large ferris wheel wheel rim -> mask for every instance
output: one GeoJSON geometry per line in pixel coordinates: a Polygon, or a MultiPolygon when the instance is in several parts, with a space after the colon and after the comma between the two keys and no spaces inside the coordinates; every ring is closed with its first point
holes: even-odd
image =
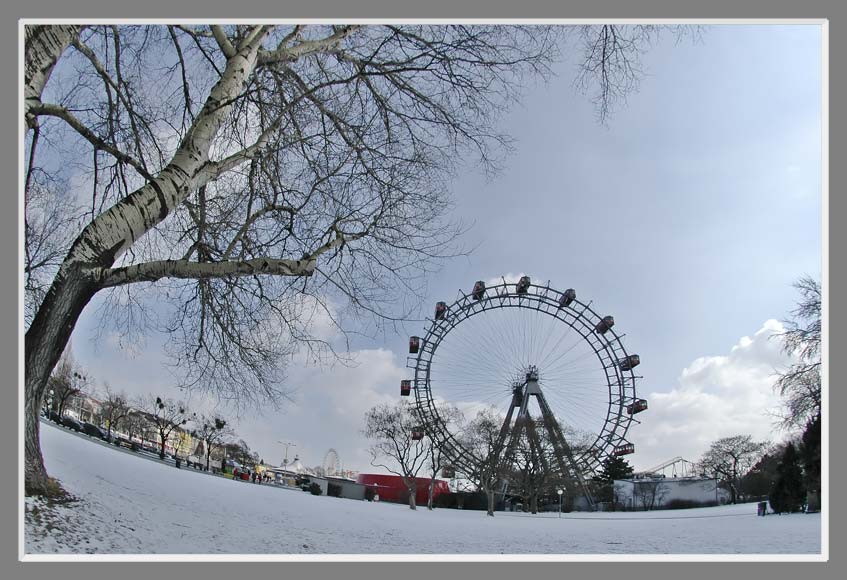
{"type": "Polygon", "coordinates": [[[414,337],[417,357],[410,357],[408,366],[415,370],[414,385],[415,397],[414,408],[426,429],[442,447],[455,465],[469,467],[479,460],[459,442],[446,426],[438,411],[431,389],[430,373],[434,356],[440,345],[453,329],[469,318],[491,311],[507,308],[527,309],[549,315],[574,329],[596,354],[606,375],[609,399],[603,427],[593,442],[577,461],[584,474],[593,471],[607,458],[615,455],[618,449],[631,445],[625,438],[632,422],[638,422],[626,409],[637,401],[635,386],[637,378],[632,369],[637,364],[638,357],[627,353],[622,341],[623,336],[613,330],[614,320],[611,316],[601,316],[591,307],[592,302],[585,303],[577,300],[575,291],[569,288],[563,292],[546,285],[532,284],[527,276],[516,285],[505,281],[489,287],[482,286],[481,292],[478,282],[470,293],[459,292],[457,300],[449,305],[439,301],[436,313],[424,337],[414,337]]]}

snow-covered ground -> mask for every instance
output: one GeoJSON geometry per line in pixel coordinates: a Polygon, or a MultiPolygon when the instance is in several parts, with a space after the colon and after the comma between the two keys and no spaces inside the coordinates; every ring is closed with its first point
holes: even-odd
{"type": "Polygon", "coordinates": [[[233,481],[148,460],[64,431],[51,424],[42,423],[42,442],[46,467],[79,502],[48,508],[42,502],[27,498],[25,518],[25,554],[390,554],[819,554],[821,550],[821,514],[800,514],[757,517],[755,504],[671,511],[613,513],[529,514],[499,512],[491,519],[482,512],[441,509],[411,511],[404,505],[341,499],[263,485],[233,481]]]}

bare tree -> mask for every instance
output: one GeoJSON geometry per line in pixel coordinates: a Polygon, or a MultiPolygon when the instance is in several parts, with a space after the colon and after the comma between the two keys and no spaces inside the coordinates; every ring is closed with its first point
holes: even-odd
{"type": "Polygon", "coordinates": [[[792,313],[792,318],[785,322],[787,329],[782,335],[784,352],[796,358],[797,362],[781,373],[774,387],[783,399],[784,411],[781,418],[782,428],[789,430],[802,429],[800,452],[803,459],[805,483],[808,490],[808,510],[813,511],[819,510],[820,492],[822,411],[821,407],[822,395],[821,368],[822,300],[820,282],[809,276],[803,276],[794,285],[802,296],[792,313]]]}
{"type": "Polygon", "coordinates": [[[602,123],[613,113],[616,107],[632,93],[638,90],[641,79],[645,76],[641,58],[650,46],[669,28],[679,38],[686,36],[699,39],[702,34],[702,28],[695,26],[677,26],[647,25],[621,26],[608,24],[597,26],[586,25],[577,28],[577,38],[585,56],[579,65],[579,71],[575,80],[575,86],[584,93],[591,95],[599,119],[602,123]]]}
{"type": "Polygon", "coordinates": [[[136,445],[132,438],[138,437],[143,441],[143,436],[148,427],[149,422],[144,414],[135,409],[130,408],[127,414],[116,423],[116,428],[126,435],[132,445],[136,445]]]}
{"type": "Polygon", "coordinates": [[[155,398],[151,396],[145,401],[144,408],[154,425],[159,437],[159,457],[164,460],[166,455],[165,448],[170,436],[176,429],[180,428],[187,423],[190,417],[184,403],[169,399],[155,398]]]}
{"type": "Polygon", "coordinates": [[[190,434],[186,432],[178,426],[169,436],[170,443],[173,450],[173,455],[178,468],[181,462],[184,458],[180,455],[182,451],[186,449],[190,434]]]}
{"type": "MultiPolygon", "coordinates": [[[[542,420],[536,420],[537,424],[535,429],[525,431],[517,443],[515,462],[510,471],[510,489],[520,493],[524,500],[524,510],[536,514],[538,510],[538,502],[539,496],[556,488],[556,483],[561,481],[561,475],[556,468],[555,453],[553,443],[546,429],[542,420]]],[[[569,444],[573,439],[566,435],[569,444]]],[[[568,497],[568,502],[573,499],[568,497]]]]}
{"type": "Polygon", "coordinates": [[[801,295],[801,299],[792,313],[792,319],[785,322],[787,330],[779,335],[783,340],[783,349],[785,353],[797,357],[798,361],[781,374],[775,385],[777,392],[782,396],[786,409],[782,422],[784,427],[789,428],[803,427],[821,415],[821,289],[819,282],[807,276],[797,281],[794,285],[801,295]]]}
{"type": "Polygon", "coordinates": [[[713,474],[729,489],[731,497],[731,503],[737,503],[740,480],[762,456],[769,445],[765,442],[754,442],[751,435],[737,435],[720,439],[712,443],[710,448],[698,462],[699,467],[702,471],[713,474]]]}
{"type": "MultiPolygon", "coordinates": [[[[511,455],[502,457],[504,464],[501,471],[504,477],[508,480],[510,493],[521,496],[523,500],[523,509],[534,514],[538,513],[538,501],[541,496],[564,486],[556,458],[554,444],[543,420],[529,417],[534,423],[533,428],[521,431],[511,455]]],[[[559,428],[563,434],[574,456],[578,456],[591,446],[597,435],[560,423],[559,428]]],[[[569,510],[574,498],[569,495],[566,499],[569,510]]]]}
{"type": "Polygon", "coordinates": [[[668,486],[660,480],[639,480],[634,482],[634,489],[633,491],[635,499],[639,501],[644,511],[648,511],[661,504],[669,491],[668,486]]]}
{"type": "Polygon", "coordinates": [[[210,461],[213,450],[219,446],[229,437],[234,436],[235,432],[220,415],[204,415],[198,422],[198,427],[191,434],[201,440],[204,444],[205,466],[208,472],[210,461]]]}
{"type": "Polygon", "coordinates": [[[547,432],[542,430],[539,434],[539,445],[529,439],[529,432],[524,432],[516,443],[514,463],[509,470],[508,475],[510,493],[521,496],[523,500],[523,510],[537,513],[537,497],[542,487],[549,483],[552,473],[543,455],[544,451],[552,451],[547,444],[549,440],[543,435],[547,432]]]}
{"type": "Polygon", "coordinates": [[[43,300],[54,276],[79,228],[78,209],[74,207],[72,201],[60,197],[56,190],[66,185],[50,183],[50,176],[33,169],[30,173],[30,180],[25,184],[24,233],[24,264],[25,320],[27,324],[31,323],[37,307],[43,300]]]}
{"type": "Polygon", "coordinates": [[[104,385],[104,399],[101,406],[101,417],[106,422],[107,428],[107,436],[110,440],[113,427],[125,418],[130,412],[129,404],[125,393],[117,393],[113,391],[109,383],[107,381],[104,385]]]}
{"type": "Polygon", "coordinates": [[[89,384],[89,380],[81,368],[76,362],[69,347],[64,353],[48,383],[49,388],[52,392],[53,405],[59,416],[64,416],[67,405],[73,398],[79,396],[85,387],[89,384]]]}
{"type": "Polygon", "coordinates": [[[248,468],[252,468],[259,463],[259,455],[251,450],[248,443],[241,438],[237,441],[232,441],[219,445],[225,449],[225,456],[248,468]]]}
{"type": "Polygon", "coordinates": [[[409,508],[416,510],[417,479],[421,470],[425,467],[431,443],[428,438],[415,438],[412,433],[418,429],[418,421],[409,405],[405,402],[393,405],[383,404],[372,408],[366,412],[363,434],[372,441],[369,451],[371,455],[371,465],[381,467],[392,473],[401,477],[409,495],[409,508]]]}
{"type": "MultiPolygon", "coordinates": [[[[421,289],[425,275],[440,259],[460,252],[453,243],[462,226],[449,223],[445,179],[469,149],[486,167],[495,167],[509,140],[493,127],[505,108],[519,96],[530,75],[546,75],[562,29],[548,26],[332,25],[261,25],[220,26],[26,25],[23,80],[27,155],[26,183],[36,183],[36,174],[49,176],[54,185],[76,180],[91,185],[91,193],[79,201],[87,216],[66,243],[61,235],[48,246],[68,249],[58,267],[52,251],[47,272],[27,294],[28,327],[25,340],[25,476],[27,493],[45,493],[47,478],[40,451],[38,409],[47,381],[84,308],[97,293],[106,292],[105,316],[120,329],[137,333],[150,326],[168,333],[168,348],[186,386],[210,391],[235,405],[280,400],[282,363],[299,347],[309,348],[316,357],[335,354],[312,330],[317,317],[339,318],[329,301],[382,321],[405,316],[411,307],[398,296],[421,289]],[[145,306],[145,299],[171,303],[170,317],[159,322],[145,306]]],[[[601,103],[608,100],[618,77],[608,73],[627,61],[609,60],[601,63],[601,103]]],[[[29,225],[48,218],[51,212],[26,199],[29,225]]],[[[607,27],[595,28],[601,46],[621,46],[607,27]]],[[[599,45],[587,42],[586,62],[592,63],[599,45]]],[[[28,250],[28,272],[36,272],[36,252],[28,250]]]]}
{"type": "MultiPolygon", "coordinates": [[[[445,465],[445,456],[441,447],[432,441],[428,448],[428,455],[427,464],[430,474],[430,480],[428,488],[427,509],[432,511],[434,495],[435,482],[439,472],[445,465]]],[[[441,404],[438,409],[438,413],[447,428],[459,428],[463,420],[463,416],[460,410],[453,405],[445,404],[441,404]]]]}
{"type": "Polygon", "coordinates": [[[502,442],[504,438],[501,432],[503,425],[503,420],[491,409],[485,409],[478,412],[476,416],[467,426],[461,434],[462,445],[476,459],[472,473],[465,474],[469,479],[476,482],[481,490],[485,492],[488,500],[487,515],[494,516],[496,487],[501,483],[504,471],[502,442]]]}

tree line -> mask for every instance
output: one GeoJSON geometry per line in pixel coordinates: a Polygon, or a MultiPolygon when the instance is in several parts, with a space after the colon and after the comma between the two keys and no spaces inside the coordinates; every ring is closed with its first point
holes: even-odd
{"type": "MultiPolygon", "coordinates": [[[[70,410],[73,401],[78,401],[82,411],[85,399],[98,397],[97,404],[88,409],[90,422],[105,430],[107,441],[124,442],[136,450],[149,444],[155,447],[161,460],[169,454],[175,459],[183,460],[191,456],[202,457],[204,469],[209,470],[211,461],[233,460],[243,465],[253,467],[265,463],[236,432],[228,419],[219,413],[192,413],[184,402],[150,394],[130,398],[124,391],[117,391],[107,382],[99,393],[95,393],[92,380],[75,360],[68,348],[50,379],[43,409],[61,418],[70,410]],[[189,439],[195,443],[191,449],[186,446],[189,439]]],[[[226,469],[222,462],[221,469],[226,469]]]]}

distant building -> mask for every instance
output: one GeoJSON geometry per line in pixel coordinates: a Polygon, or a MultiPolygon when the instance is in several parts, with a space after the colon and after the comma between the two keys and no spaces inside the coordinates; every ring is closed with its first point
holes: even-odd
{"type": "Polygon", "coordinates": [[[622,480],[615,480],[614,487],[617,500],[626,509],[640,510],[647,509],[665,509],[673,502],[693,502],[692,507],[698,505],[717,505],[726,503],[730,497],[727,491],[719,487],[715,479],[696,476],[692,477],[681,477],[645,476],[622,480]]]}
{"type": "Polygon", "coordinates": [[[340,497],[359,500],[364,500],[366,496],[366,486],[353,480],[342,477],[327,477],[328,483],[340,487],[340,497]]]}
{"type": "MultiPolygon", "coordinates": [[[[408,502],[408,491],[402,477],[395,475],[373,474],[361,474],[357,476],[357,482],[375,490],[381,501],[389,501],[403,503],[408,502]]],[[[430,478],[416,478],[416,503],[421,505],[427,503],[430,478]]],[[[448,482],[443,480],[435,480],[435,486],[433,492],[433,500],[443,493],[449,493],[448,482]]]]}
{"type": "Polygon", "coordinates": [[[97,399],[82,392],[79,392],[69,398],[65,405],[65,413],[81,421],[99,425],[99,416],[101,412],[102,402],[97,399]]]}
{"type": "Polygon", "coordinates": [[[364,500],[366,496],[366,485],[347,478],[331,476],[302,475],[299,480],[304,489],[308,489],[309,484],[317,484],[321,489],[321,495],[334,495],[333,488],[338,497],[357,500],[364,500]]]}

